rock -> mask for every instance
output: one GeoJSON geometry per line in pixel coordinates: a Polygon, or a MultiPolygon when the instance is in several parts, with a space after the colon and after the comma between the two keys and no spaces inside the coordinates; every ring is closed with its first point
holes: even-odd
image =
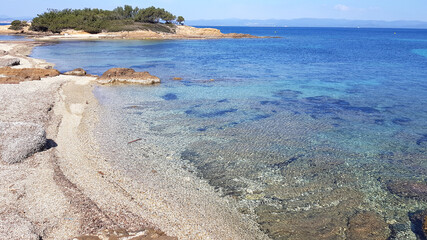
{"type": "Polygon", "coordinates": [[[78,68],[74,69],[74,70],[63,73],[65,75],[83,76],[87,76],[85,75],[87,74],[85,70],[81,68],[78,68]]]}
{"type": "Polygon", "coordinates": [[[0,75],[4,75],[6,77],[0,77],[0,84],[3,83],[11,84],[18,83],[24,81],[39,80],[43,77],[52,77],[60,75],[59,71],[52,69],[32,68],[28,68],[16,69],[8,67],[2,67],[4,68],[0,68],[0,75]]]}
{"type": "Polygon", "coordinates": [[[20,162],[26,158],[39,151],[45,146],[46,142],[46,133],[43,127],[40,125],[32,123],[18,122],[0,122],[0,161],[2,161],[11,164],[20,162]]]}
{"type": "Polygon", "coordinates": [[[20,59],[16,58],[3,58],[1,59],[0,60],[0,67],[6,67],[20,65],[20,59]]]}
{"type": "Polygon", "coordinates": [[[417,199],[425,201],[427,201],[427,183],[423,182],[407,181],[397,180],[393,180],[388,182],[387,182],[386,186],[388,191],[399,196],[404,197],[417,199]]]}
{"type": "Polygon", "coordinates": [[[98,82],[102,84],[121,83],[129,83],[149,85],[150,84],[160,83],[160,79],[157,77],[152,75],[147,72],[135,72],[135,70],[128,68],[112,68],[105,72],[102,76],[98,78],[98,82]]]}
{"type": "Polygon", "coordinates": [[[354,216],[350,218],[348,226],[349,226],[347,233],[347,240],[358,240],[362,239],[367,240],[385,240],[389,238],[391,232],[389,228],[387,223],[380,216],[375,213],[371,212],[364,212],[362,213],[358,213],[354,216]]]}
{"type": "Polygon", "coordinates": [[[427,239],[427,210],[421,211],[423,210],[412,213],[409,213],[409,218],[412,224],[412,228],[414,233],[418,236],[418,239],[427,239]]]}
{"type": "Polygon", "coordinates": [[[3,56],[8,55],[8,52],[4,50],[0,50],[0,56],[3,56]]]}
{"type": "Polygon", "coordinates": [[[180,77],[174,77],[173,80],[182,80],[182,78],[180,77]]]}

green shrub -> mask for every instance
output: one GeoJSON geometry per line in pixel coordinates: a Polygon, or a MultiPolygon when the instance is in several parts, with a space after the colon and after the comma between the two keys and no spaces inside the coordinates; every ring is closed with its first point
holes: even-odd
{"type": "Polygon", "coordinates": [[[159,25],[163,25],[164,24],[159,24],[161,20],[168,24],[172,23],[176,18],[174,15],[162,8],[151,7],[144,9],[134,8],[126,4],[124,7],[118,7],[111,11],[99,9],[67,9],[61,10],[50,9],[46,12],[34,18],[31,26],[31,30],[38,31],[50,31],[54,33],[60,33],[62,30],[67,29],[83,30],[92,33],[98,33],[104,31],[110,31],[114,32],[119,31],[146,30],[150,29],[151,30],[155,29],[158,32],[174,32],[174,28],[169,26],[142,26],[138,23],[155,23],[159,25]]]}
{"type": "Polygon", "coordinates": [[[13,22],[12,20],[11,27],[10,25],[9,29],[14,30],[20,30],[24,29],[22,28],[29,25],[28,24],[26,21],[14,20],[13,22]]]}

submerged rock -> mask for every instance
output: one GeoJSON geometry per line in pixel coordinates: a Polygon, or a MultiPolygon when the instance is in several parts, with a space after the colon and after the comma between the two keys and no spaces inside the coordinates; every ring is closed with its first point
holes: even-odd
{"type": "Polygon", "coordinates": [[[74,70],[63,73],[65,75],[83,76],[87,76],[85,75],[87,74],[85,70],[81,68],[78,68],[74,69],[74,70]]]}
{"type": "Polygon", "coordinates": [[[37,124],[32,123],[16,122],[0,122],[0,161],[2,161],[11,164],[19,162],[39,151],[45,146],[46,142],[46,133],[42,126],[37,124]]]}
{"type": "Polygon", "coordinates": [[[28,68],[16,69],[8,67],[2,67],[4,68],[0,68],[0,75],[4,75],[6,77],[0,77],[0,83],[13,84],[20,83],[18,82],[26,81],[39,80],[44,77],[52,77],[60,75],[60,73],[58,70],[52,69],[32,68],[28,68]]]}
{"type": "Polygon", "coordinates": [[[387,182],[386,186],[388,191],[399,196],[404,197],[417,199],[425,201],[427,201],[427,183],[423,182],[408,181],[404,181],[394,180],[395,181],[391,181],[387,182]]]}
{"type": "Polygon", "coordinates": [[[3,58],[1,59],[0,60],[0,67],[6,67],[20,65],[20,59],[16,58],[3,58]]]}
{"type": "Polygon", "coordinates": [[[180,77],[174,77],[173,80],[178,80],[179,81],[183,79],[180,77]]]}
{"type": "Polygon", "coordinates": [[[412,213],[409,213],[409,218],[412,224],[412,229],[414,233],[418,236],[418,239],[427,239],[427,210],[421,211],[423,210],[412,213]]]}
{"type": "Polygon", "coordinates": [[[368,240],[385,240],[389,238],[391,232],[389,228],[387,223],[380,216],[375,213],[371,212],[362,212],[364,213],[359,213],[354,216],[350,218],[348,227],[349,226],[347,234],[347,239],[352,240],[357,240],[361,239],[368,240]]]}
{"type": "Polygon", "coordinates": [[[136,71],[130,68],[112,68],[105,72],[102,76],[98,78],[98,82],[102,84],[122,83],[141,84],[148,85],[158,83],[160,83],[160,79],[157,77],[152,75],[147,72],[134,72],[136,71]]]}

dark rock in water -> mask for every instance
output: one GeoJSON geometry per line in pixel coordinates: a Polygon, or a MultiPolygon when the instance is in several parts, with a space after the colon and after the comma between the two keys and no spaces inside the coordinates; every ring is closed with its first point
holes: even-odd
{"type": "Polygon", "coordinates": [[[342,107],[346,110],[361,112],[366,113],[379,113],[380,111],[374,108],[368,107],[363,107],[347,106],[342,107]]]}
{"type": "Polygon", "coordinates": [[[427,210],[421,210],[411,213],[408,214],[409,218],[411,222],[411,227],[413,232],[417,235],[418,239],[423,240],[427,240],[427,210]]]}
{"type": "Polygon", "coordinates": [[[168,93],[168,94],[163,95],[161,98],[168,101],[172,100],[176,100],[178,99],[177,95],[172,93],[168,93]]]}
{"type": "Polygon", "coordinates": [[[198,128],[197,131],[202,132],[206,131],[208,129],[205,127],[201,128],[198,128]]]}
{"type": "Polygon", "coordinates": [[[423,182],[406,181],[402,181],[394,180],[396,181],[391,181],[387,182],[386,186],[388,191],[399,196],[404,197],[417,199],[425,201],[427,201],[427,183],[423,182]]]}
{"type": "Polygon", "coordinates": [[[256,121],[264,119],[271,117],[271,115],[269,114],[259,114],[257,115],[253,118],[250,120],[256,121]]]}
{"type": "Polygon", "coordinates": [[[281,104],[279,101],[260,101],[259,103],[262,105],[273,105],[277,106],[281,104]]]}
{"type": "Polygon", "coordinates": [[[213,112],[201,114],[200,117],[207,118],[217,117],[220,116],[224,115],[228,113],[236,112],[237,110],[238,109],[231,108],[229,109],[221,110],[213,112]]]}
{"type": "Polygon", "coordinates": [[[420,138],[416,141],[417,146],[418,145],[421,145],[422,143],[427,142],[427,134],[425,134],[420,138]]]}
{"type": "Polygon", "coordinates": [[[278,91],[274,95],[275,97],[279,97],[286,100],[296,99],[298,96],[302,94],[302,92],[298,91],[297,91],[286,89],[278,91]]]}
{"type": "Polygon", "coordinates": [[[384,220],[384,219],[375,213],[371,212],[364,212],[362,213],[358,213],[354,216],[349,219],[347,235],[346,239],[351,240],[385,240],[389,238],[391,232],[388,225],[384,220]]]}
{"type": "Polygon", "coordinates": [[[297,157],[293,157],[281,162],[275,163],[270,165],[271,168],[279,168],[279,169],[287,166],[293,162],[299,159],[302,156],[295,156],[297,157]]]}
{"type": "Polygon", "coordinates": [[[392,121],[394,124],[401,125],[406,125],[410,122],[413,121],[409,118],[404,117],[400,118],[396,118],[392,119],[392,121]]]}
{"type": "Polygon", "coordinates": [[[344,100],[337,99],[327,96],[318,96],[314,97],[308,97],[304,99],[310,103],[315,104],[317,104],[333,105],[338,106],[350,106],[350,103],[344,100]]]}
{"type": "Polygon", "coordinates": [[[186,151],[181,152],[181,159],[183,160],[187,160],[191,162],[195,162],[200,156],[197,152],[189,150],[184,150],[186,151]]]}
{"type": "Polygon", "coordinates": [[[378,125],[383,125],[385,121],[384,119],[376,119],[375,118],[374,123],[378,125]]]}
{"type": "Polygon", "coordinates": [[[0,60],[0,67],[6,67],[20,65],[20,60],[17,58],[3,58],[1,59],[0,60]]]}

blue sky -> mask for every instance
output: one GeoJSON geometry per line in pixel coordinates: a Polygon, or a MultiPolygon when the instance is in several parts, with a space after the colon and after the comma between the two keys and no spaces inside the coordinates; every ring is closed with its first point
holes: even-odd
{"type": "Polygon", "coordinates": [[[48,8],[60,9],[69,8],[83,8],[87,7],[94,8],[111,9],[117,6],[126,4],[134,6],[147,7],[152,5],[164,8],[177,15],[181,15],[190,20],[201,19],[224,19],[231,18],[254,19],[284,19],[307,18],[326,18],[345,19],[368,20],[414,20],[427,21],[427,0],[322,0],[211,0],[209,1],[199,0],[115,0],[22,0],[18,1],[14,0],[2,0],[2,6],[0,9],[0,15],[13,17],[24,16],[34,16],[38,13],[44,12],[48,8]]]}

